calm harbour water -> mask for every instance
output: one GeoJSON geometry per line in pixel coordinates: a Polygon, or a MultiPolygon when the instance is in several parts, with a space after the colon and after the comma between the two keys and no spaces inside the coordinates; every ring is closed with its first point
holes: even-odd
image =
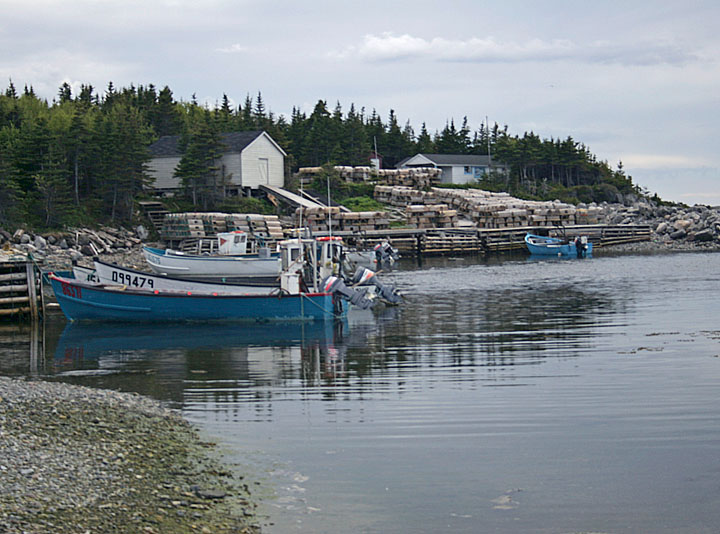
{"type": "Polygon", "coordinates": [[[334,325],[189,326],[67,325],[57,318],[44,328],[45,349],[28,359],[28,332],[0,331],[0,374],[31,374],[88,385],[134,391],[161,399],[178,408],[214,440],[262,500],[263,530],[269,533],[603,532],[712,533],[720,530],[720,253],[695,254],[603,256],[585,260],[557,261],[459,259],[428,261],[421,268],[408,262],[383,277],[401,287],[407,298],[404,306],[375,312],[352,312],[346,322],[334,325]]]}

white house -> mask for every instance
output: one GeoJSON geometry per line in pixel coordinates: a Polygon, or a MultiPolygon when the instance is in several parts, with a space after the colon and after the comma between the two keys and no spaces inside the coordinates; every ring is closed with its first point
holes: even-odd
{"type": "Polygon", "coordinates": [[[399,168],[426,167],[434,167],[442,170],[441,183],[464,184],[479,180],[488,172],[509,172],[506,165],[493,162],[490,156],[473,155],[417,154],[397,164],[399,168]]]}
{"type": "MultiPolygon", "coordinates": [[[[260,185],[284,186],[285,169],[284,160],[286,153],[265,131],[246,131],[221,134],[221,141],[225,147],[223,155],[219,163],[219,173],[226,183],[225,190],[228,195],[250,194],[252,190],[258,189],[260,185]]],[[[152,158],[148,165],[149,175],[155,180],[149,187],[159,194],[172,194],[182,188],[180,179],[173,174],[183,155],[179,147],[180,136],[164,136],[149,147],[152,158]]]]}

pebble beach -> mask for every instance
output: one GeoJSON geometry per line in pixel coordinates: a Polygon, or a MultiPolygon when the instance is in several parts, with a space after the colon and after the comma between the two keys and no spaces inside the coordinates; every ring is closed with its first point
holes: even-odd
{"type": "Polygon", "coordinates": [[[224,465],[210,443],[203,442],[195,429],[176,412],[166,408],[156,401],[137,395],[44,381],[0,377],[0,533],[247,533],[259,533],[249,489],[240,476],[224,465]]]}

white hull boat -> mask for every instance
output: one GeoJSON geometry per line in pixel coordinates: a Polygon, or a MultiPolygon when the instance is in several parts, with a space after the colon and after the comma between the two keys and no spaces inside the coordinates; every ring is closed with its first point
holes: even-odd
{"type": "Polygon", "coordinates": [[[189,279],[196,279],[229,281],[247,279],[260,279],[273,280],[279,276],[281,269],[281,261],[279,256],[271,254],[264,256],[257,254],[203,256],[185,254],[167,249],[160,249],[144,246],[143,251],[146,260],[152,271],[158,274],[189,279]]]}
{"type": "Polygon", "coordinates": [[[242,294],[266,294],[281,286],[279,280],[273,285],[220,283],[180,278],[173,278],[153,273],[132,269],[114,264],[96,260],[94,274],[96,282],[107,285],[119,285],[134,288],[167,291],[179,291],[197,293],[242,294]]]}

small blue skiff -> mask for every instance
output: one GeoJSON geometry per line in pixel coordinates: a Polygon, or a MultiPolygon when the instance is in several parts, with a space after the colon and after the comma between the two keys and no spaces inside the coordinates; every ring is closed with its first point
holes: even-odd
{"type": "Polygon", "coordinates": [[[592,244],[585,239],[579,237],[575,240],[571,241],[559,239],[560,238],[540,236],[528,233],[525,237],[525,242],[530,254],[541,256],[552,256],[585,257],[591,255],[592,251],[592,244]]]}
{"type": "Polygon", "coordinates": [[[287,294],[278,289],[263,295],[253,294],[206,293],[133,289],[125,286],[96,285],[51,274],[49,278],[56,297],[63,312],[69,320],[102,320],[138,322],[219,320],[224,321],[286,321],[293,320],[308,321],[334,319],[347,311],[340,297],[327,292],[287,294]]]}

